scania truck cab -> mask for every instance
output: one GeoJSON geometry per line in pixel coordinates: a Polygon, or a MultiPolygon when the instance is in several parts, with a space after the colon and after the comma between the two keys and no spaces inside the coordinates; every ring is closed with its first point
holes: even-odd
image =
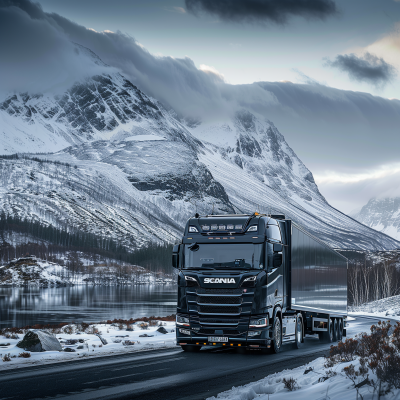
{"type": "Polygon", "coordinates": [[[181,243],[173,247],[172,266],[178,269],[178,293],[176,323],[177,344],[185,351],[198,351],[203,346],[243,347],[261,349],[270,349],[274,352],[279,352],[284,342],[293,342],[301,348],[306,333],[319,335],[322,340],[330,341],[339,340],[345,332],[345,322],[347,311],[347,259],[282,215],[267,215],[255,213],[251,215],[221,215],[195,216],[187,222],[181,243]]]}

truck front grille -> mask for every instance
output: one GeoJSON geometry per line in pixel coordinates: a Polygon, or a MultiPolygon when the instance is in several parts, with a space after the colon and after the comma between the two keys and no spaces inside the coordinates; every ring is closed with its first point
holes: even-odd
{"type": "Polygon", "coordinates": [[[222,295],[241,295],[242,293],[242,289],[214,289],[201,288],[197,289],[197,294],[199,295],[203,294],[222,295]]]}
{"type": "Polygon", "coordinates": [[[232,325],[236,324],[236,326],[239,322],[239,319],[235,319],[215,318],[206,318],[202,317],[200,320],[200,323],[209,324],[223,325],[226,324],[232,325]]]}
{"type": "Polygon", "coordinates": [[[197,299],[197,303],[202,304],[231,304],[236,305],[234,304],[240,305],[242,301],[242,298],[240,297],[217,296],[198,296],[197,299]]]}
{"type": "Polygon", "coordinates": [[[204,314],[240,314],[240,309],[239,307],[229,306],[223,306],[203,305],[199,305],[198,308],[198,312],[204,314]]]}

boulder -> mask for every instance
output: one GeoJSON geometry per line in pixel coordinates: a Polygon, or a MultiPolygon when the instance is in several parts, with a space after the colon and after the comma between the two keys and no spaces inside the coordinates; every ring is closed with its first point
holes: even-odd
{"type": "Polygon", "coordinates": [[[159,332],[163,334],[167,334],[169,332],[162,326],[161,326],[156,330],[159,332]]]}
{"type": "Polygon", "coordinates": [[[17,347],[21,348],[27,351],[33,352],[54,351],[62,351],[62,348],[59,342],[55,336],[49,332],[40,330],[29,330],[25,335],[22,341],[17,343],[17,347]]]}

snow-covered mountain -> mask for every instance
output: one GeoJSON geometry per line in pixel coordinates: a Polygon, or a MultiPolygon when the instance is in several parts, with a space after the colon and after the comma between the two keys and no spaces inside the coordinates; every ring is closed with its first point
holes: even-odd
{"type": "MultiPolygon", "coordinates": [[[[29,158],[0,159],[0,207],[8,213],[51,224],[112,237],[130,247],[140,246],[151,241],[173,241],[180,237],[186,219],[196,213],[254,212],[280,211],[307,228],[313,233],[337,248],[370,249],[392,249],[400,246],[398,242],[359,223],[331,207],[319,192],[311,173],[291,149],[276,127],[266,117],[241,109],[213,125],[200,124],[190,127],[180,120],[173,110],[167,110],[156,100],[146,95],[117,72],[111,69],[109,73],[94,76],[82,82],[78,82],[62,95],[38,94],[12,94],[0,106],[1,136],[0,153],[9,154],[17,152],[30,153],[29,158]]],[[[94,63],[102,63],[94,54],[94,63]]],[[[79,46],[78,51],[89,51],[79,46]]]]}
{"type": "Polygon", "coordinates": [[[353,216],[356,220],[374,229],[392,237],[397,240],[400,240],[400,197],[395,197],[393,198],[384,198],[380,199],[374,198],[370,199],[368,203],[362,207],[362,209],[353,216]]]}

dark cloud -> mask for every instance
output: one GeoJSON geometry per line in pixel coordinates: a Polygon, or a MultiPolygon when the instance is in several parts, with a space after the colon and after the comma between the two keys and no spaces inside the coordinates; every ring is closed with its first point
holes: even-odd
{"type": "Polygon", "coordinates": [[[199,12],[205,12],[219,17],[221,20],[239,22],[254,22],[263,23],[270,21],[279,24],[284,24],[289,16],[299,16],[311,19],[323,19],[338,12],[335,2],[331,0],[185,0],[186,7],[189,12],[196,14],[199,12]]]}
{"type": "Polygon", "coordinates": [[[396,69],[381,58],[375,56],[367,52],[363,56],[359,57],[353,54],[338,55],[334,61],[327,61],[327,65],[338,68],[343,71],[348,73],[350,78],[358,81],[362,81],[376,85],[383,85],[385,84],[396,76],[396,69]]]}
{"type": "Polygon", "coordinates": [[[39,5],[23,0],[18,1],[0,0],[0,55],[0,92],[18,91],[43,92],[50,91],[55,92],[64,90],[73,83],[97,72],[104,72],[106,68],[95,65],[91,59],[81,52],[77,52],[76,47],[70,40],[59,28],[53,19],[45,14],[39,5]]]}

